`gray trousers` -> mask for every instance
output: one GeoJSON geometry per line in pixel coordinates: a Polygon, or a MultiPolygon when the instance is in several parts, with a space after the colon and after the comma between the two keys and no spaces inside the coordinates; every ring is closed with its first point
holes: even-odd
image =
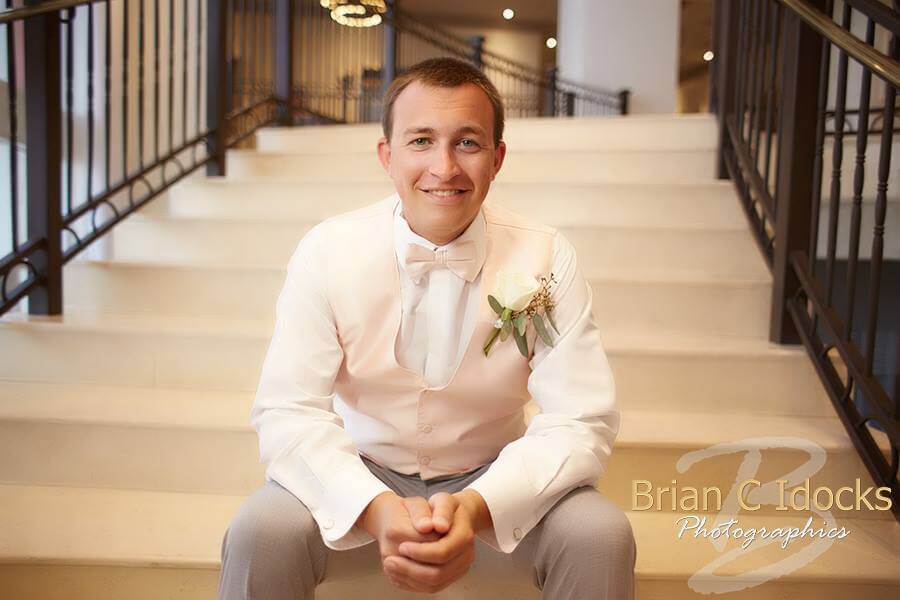
{"type": "MultiPolygon", "coordinates": [[[[509,555],[499,552],[476,538],[476,558],[468,573],[433,598],[489,598],[509,589],[509,581],[515,581],[521,594],[523,584],[534,591],[526,596],[536,597],[540,589],[542,598],[556,600],[632,600],[634,596],[634,573],[636,546],[631,526],[623,510],[591,486],[576,488],[560,499],[509,555]],[[511,573],[504,578],[496,576],[498,571],[511,573]]],[[[270,480],[245,500],[225,533],[222,545],[222,566],[218,594],[219,600],[311,600],[319,583],[329,598],[421,598],[392,586],[382,572],[377,542],[342,552],[326,548],[313,517],[304,504],[276,482],[270,480]],[[368,579],[350,571],[364,564],[368,579]]],[[[362,458],[370,471],[401,497],[420,496],[426,498],[437,492],[457,493],[489,468],[489,463],[471,472],[423,481],[418,475],[403,475],[362,458]]]]}

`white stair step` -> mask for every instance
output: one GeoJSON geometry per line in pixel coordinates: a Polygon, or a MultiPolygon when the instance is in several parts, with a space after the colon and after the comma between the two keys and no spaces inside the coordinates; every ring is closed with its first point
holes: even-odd
{"type": "MultiPolygon", "coordinates": [[[[747,229],[747,221],[729,180],[711,182],[685,183],[599,183],[595,184],[493,183],[489,196],[492,201],[541,222],[557,226],[599,226],[708,228],[720,230],[747,229]]],[[[173,188],[169,197],[155,201],[143,209],[142,214],[159,217],[264,220],[306,220],[315,222],[374,202],[394,192],[393,183],[333,183],[323,184],[260,180],[237,180],[211,178],[187,183],[173,188]]],[[[900,259],[900,235],[890,235],[900,231],[900,200],[892,199],[887,205],[883,257],[900,259]]],[[[875,214],[875,200],[874,196],[862,198],[860,259],[870,258],[875,214]]],[[[853,200],[845,196],[839,205],[837,255],[840,260],[848,257],[853,200]]],[[[826,256],[830,206],[826,204],[820,206],[820,231],[817,254],[821,258],[826,256]]]]}
{"type": "MultiPolygon", "coordinates": [[[[258,461],[258,439],[248,420],[254,393],[13,382],[0,383],[0,481],[32,485],[60,485],[226,494],[248,494],[264,483],[264,467],[258,461]]],[[[828,454],[822,469],[809,473],[813,489],[821,484],[836,489],[861,479],[863,487],[874,486],[838,418],[746,415],[737,420],[734,415],[622,409],[622,424],[609,467],[599,487],[621,506],[630,506],[634,479],[651,481],[654,490],[678,480],[680,486],[720,488],[723,501],[734,482],[737,466],[749,449],[763,447],[760,441],[742,442],[752,438],[784,438],[784,442],[765,449],[765,473],[784,477],[798,466],[798,443],[828,454]],[[683,454],[730,442],[744,450],[731,455],[708,459],[680,474],[675,465],[683,454]]],[[[874,510],[861,514],[840,513],[845,516],[893,519],[891,512],[874,510]]],[[[774,507],[762,509],[774,513],[774,507]]]]}
{"type": "MultiPolygon", "coordinates": [[[[593,225],[602,226],[660,226],[723,229],[747,229],[746,219],[735,196],[731,181],[714,181],[690,183],[605,183],[585,184],[563,183],[518,183],[498,181],[492,184],[488,197],[492,201],[540,222],[555,226],[593,225]]],[[[299,183],[264,179],[252,180],[232,180],[224,178],[211,178],[173,187],[168,199],[151,203],[143,212],[174,217],[224,219],[317,221],[376,202],[396,191],[392,182],[376,183],[299,183]]]]}
{"type": "MultiPolygon", "coordinates": [[[[619,117],[539,118],[510,119],[505,122],[504,139],[509,151],[560,150],[699,149],[715,148],[717,140],[717,126],[714,114],[691,115],[635,115],[619,117]]],[[[316,127],[264,128],[256,132],[256,148],[264,152],[303,152],[329,154],[353,151],[373,150],[383,132],[380,123],[367,124],[337,125],[316,127]]]]}
{"type": "MultiPolygon", "coordinates": [[[[270,323],[209,317],[164,315],[103,315],[73,313],[49,318],[9,313],[0,320],[0,346],[5,350],[0,365],[0,380],[62,382],[247,391],[254,391],[272,332],[270,323]]],[[[621,406],[633,409],[659,409],[667,406],[690,412],[733,412],[736,405],[756,414],[780,414],[831,416],[833,411],[804,351],[798,347],[784,347],[764,341],[708,336],[667,336],[609,331],[603,333],[604,346],[614,371],[621,406]]]]}
{"type": "MultiPolygon", "coordinates": [[[[284,267],[232,267],[228,265],[192,265],[107,261],[73,261],[66,266],[64,274],[65,312],[136,313],[203,315],[274,320],[274,308],[286,274],[284,267]]],[[[713,335],[763,338],[767,335],[771,289],[771,283],[754,281],[619,280],[598,278],[591,280],[594,313],[602,330],[615,327],[629,331],[654,331],[664,334],[703,332],[713,335]]]]}
{"type": "MultiPolygon", "coordinates": [[[[885,212],[882,255],[884,259],[900,259],[900,200],[895,199],[887,203],[885,212]]],[[[869,260],[872,255],[873,235],[876,211],[874,198],[865,198],[860,207],[860,220],[858,258],[862,260],[869,260]]],[[[838,260],[846,260],[849,256],[852,222],[853,205],[850,200],[839,203],[838,211],[835,255],[838,260]]],[[[816,252],[819,259],[825,259],[828,255],[828,239],[830,223],[830,207],[825,203],[821,208],[816,252]]],[[[896,149],[900,154],[900,146],[896,149]]]]}
{"type": "MultiPolygon", "coordinates": [[[[677,228],[561,227],[561,231],[575,246],[583,273],[588,277],[716,279],[770,281],[770,276],[749,232],[742,230],[681,229],[677,228]]],[[[311,222],[287,222],[152,218],[123,220],[112,232],[112,255],[116,260],[186,264],[199,263],[227,263],[235,266],[286,265],[302,236],[313,226],[311,222]]]]}
{"type": "MultiPolygon", "coordinates": [[[[869,133],[864,162],[862,197],[874,200],[877,192],[878,170],[881,148],[881,133],[869,133]]],[[[852,199],[854,192],[855,182],[857,135],[853,134],[843,136],[842,151],[842,159],[840,171],[840,190],[839,197],[843,199],[852,199]]],[[[827,204],[831,196],[834,147],[835,138],[830,135],[825,138],[822,157],[823,173],[821,180],[821,203],[827,204]]],[[[887,186],[887,197],[895,201],[900,200],[900,171],[897,167],[900,154],[900,141],[895,136],[891,149],[891,167],[888,171],[887,186]]],[[[773,135],[769,184],[771,193],[775,185],[775,166],[777,162],[778,142],[777,135],[773,135]]],[[[765,174],[765,161],[766,133],[762,132],[760,138],[760,151],[757,157],[757,166],[761,174],[765,174]]]]}
{"type": "MultiPolygon", "coordinates": [[[[0,586],[19,600],[112,600],[116,598],[165,598],[188,600],[214,597],[217,584],[221,544],[224,533],[244,497],[120,490],[1,485],[0,502],[7,509],[0,513],[0,563],[0,586]],[[61,582],[80,582],[79,586],[58,589],[61,582]],[[155,595],[147,597],[146,586],[151,585],[155,595]],[[29,581],[38,572],[44,576],[29,581]]],[[[772,573],[772,580],[758,585],[747,575],[748,592],[756,599],[838,600],[849,596],[874,600],[893,598],[900,580],[896,565],[900,525],[862,519],[839,521],[852,534],[834,542],[824,553],[793,571],[786,569],[772,573]]],[[[637,544],[637,598],[695,598],[697,594],[688,587],[688,579],[722,554],[709,540],[688,535],[679,540],[673,522],[682,514],[628,512],[637,544]]],[[[330,600],[361,595],[367,597],[413,598],[394,591],[366,553],[335,553],[329,571],[342,574],[343,580],[326,582],[317,591],[317,599],[330,600]]],[[[507,563],[500,554],[491,554],[488,573],[473,569],[462,581],[433,597],[443,599],[486,599],[513,592],[520,598],[538,598],[540,593],[520,577],[511,582],[507,563]]],[[[786,551],[776,543],[763,546],[757,538],[751,552],[717,570],[715,575],[738,576],[760,567],[776,564],[813,543],[808,539],[793,541],[786,551]]],[[[803,527],[805,518],[741,514],[738,521],[743,528],[803,527]]],[[[728,540],[727,551],[738,547],[743,540],[728,540]]]]}
{"type": "MultiPolygon", "coordinates": [[[[508,153],[496,181],[511,182],[618,182],[633,181],[680,182],[714,178],[715,149],[688,150],[568,151],[539,151],[508,153]]],[[[230,149],[227,153],[226,175],[229,179],[258,178],[308,182],[350,181],[361,182],[386,182],[391,181],[373,152],[330,155],[314,153],[264,153],[253,150],[230,149]]]]}
{"type": "MultiPolygon", "coordinates": [[[[557,226],[605,226],[706,228],[720,230],[747,229],[747,223],[730,180],[699,183],[598,183],[594,184],[494,183],[489,194],[492,201],[541,222],[557,226]]],[[[157,217],[266,220],[307,220],[313,222],[375,202],[394,191],[393,183],[332,183],[324,184],[261,180],[237,180],[212,178],[176,186],[168,198],[157,200],[143,210],[143,214],[157,217]]],[[[886,210],[884,258],[900,258],[900,235],[889,235],[900,230],[900,200],[891,199],[886,210]]],[[[875,200],[874,196],[862,198],[860,259],[870,258],[875,214],[875,200]]],[[[839,204],[837,256],[840,260],[848,257],[853,202],[846,196],[839,204]]],[[[820,206],[820,234],[818,240],[818,257],[825,257],[827,250],[827,231],[830,207],[826,203],[820,206]]]]}
{"type": "Polygon", "coordinates": [[[257,433],[250,427],[250,409],[253,399],[253,392],[164,389],[97,385],[0,382],[0,481],[29,484],[96,487],[232,494],[248,494],[264,483],[264,468],[259,462],[257,433]]]}
{"type": "MultiPolygon", "coordinates": [[[[831,509],[836,518],[871,518],[894,522],[891,510],[877,510],[883,504],[874,495],[875,484],[837,416],[822,417],[770,415],[743,415],[739,406],[731,414],[713,413],[690,413],[678,410],[623,410],[621,427],[608,468],[598,487],[619,505],[634,508],[647,507],[646,496],[635,506],[635,481],[651,482],[654,499],[652,511],[671,510],[672,494],[663,495],[661,505],[655,493],[662,488],[693,487],[701,493],[707,486],[720,489],[723,506],[736,481],[741,463],[757,452],[762,460],[760,470],[751,476],[763,483],[783,479],[811,459],[824,459],[824,465],[813,468],[796,483],[784,484],[789,491],[809,477],[811,494],[821,485],[835,490],[845,485],[853,488],[859,479],[862,488],[874,488],[868,496],[874,510],[861,503],[861,510],[842,510],[836,506],[831,509]],[[705,458],[681,473],[677,465],[688,453],[711,449],[716,446],[729,446],[727,455],[705,458]]],[[[774,505],[761,504],[755,514],[786,515],[774,505]]],[[[845,494],[841,502],[846,505],[855,501],[845,494]]],[[[720,508],[712,503],[707,509],[715,514],[720,508]]],[[[676,510],[682,510],[678,503],[685,497],[681,493],[676,500],[676,510]]]]}

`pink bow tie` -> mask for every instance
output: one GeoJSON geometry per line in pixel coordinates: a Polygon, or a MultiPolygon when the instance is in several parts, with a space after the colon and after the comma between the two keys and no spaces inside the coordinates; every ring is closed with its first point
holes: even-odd
{"type": "Polygon", "coordinates": [[[473,240],[463,240],[446,249],[434,251],[414,243],[408,243],[405,259],[405,267],[410,277],[416,281],[423,276],[433,267],[440,265],[444,265],[458,276],[470,282],[474,280],[478,273],[480,266],[477,260],[477,243],[473,240]]]}

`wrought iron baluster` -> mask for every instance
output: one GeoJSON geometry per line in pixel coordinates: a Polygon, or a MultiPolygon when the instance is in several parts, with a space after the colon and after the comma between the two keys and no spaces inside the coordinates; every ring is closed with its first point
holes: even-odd
{"type": "MultiPolygon", "coordinates": [[[[868,123],[870,105],[871,71],[863,66],[861,80],[853,187],[853,192],[847,272],[847,315],[845,331],[845,339],[852,342],[852,328],[854,317],[854,312],[857,280],[856,275],[858,264],[859,245],[862,198],[865,176],[865,156],[869,132],[868,123]]],[[[868,19],[865,40],[868,45],[874,44],[875,26],[873,19],[868,19]]]]}
{"type": "Polygon", "coordinates": [[[773,5],[773,34],[771,38],[771,59],[772,65],[766,113],[766,144],[764,180],[765,188],[771,192],[770,181],[772,140],[774,121],[774,116],[777,111],[777,107],[774,101],[775,95],[779,51],[781,47],[780,41],[781,25],[781,18],[779,5],[776,1],[773,5]]]}
{"type": "MultiPolygon", "coordinates": [[[[838,61],[835,109],[835,131],[833,140],[832,161],[832,175],[830,193],[830,204],[826,267],[826,305],[831,306],[832,302],[834,286],[834,275],[841,190],[841,172],[843,153],[843,127],[846,99],[848,56],[846,52],[838,48],[839,56],[838,61]]],[[[841,26],[846,30],[850,30],[851,20],[851,6],[844,1],[843,6],[841,26]]]]}
{"type": "MultiPolygon", "coordinates": [[[[888,181],[890,174],[894,128],[889,125],[894,121],[897,90],[893,85],[886,84],[882,111],[883,125],[881,130],[874,217],[873,235],[871,253],[868,310],[864,352],[866,374],[871,375],[873,371],[882,267],[883,260],[888,181]]],[[[891,35],[889,55],[896,60],[900,55],[900,42],[897,35],[891,35]]],[[[900,386],[894,398],[893,415],[894,419],[900,419],[900,386]]],[[[900,362],[898,364],[898,377],[900,377],[900,362]]],[[[894,5],[896,10],[898,4],[895,0],[894,5]]],[[[893,470],[896,474],[896,463],[893,470]]]]}

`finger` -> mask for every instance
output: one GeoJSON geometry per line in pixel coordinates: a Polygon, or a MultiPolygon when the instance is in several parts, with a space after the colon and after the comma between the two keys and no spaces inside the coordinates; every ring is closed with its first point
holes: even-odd
{"type": "MultiPolygon", "coordinates": [[[[421,563],[434,564],[444,564],[459,555],[469,547],[474,545],[474,536],[471,525],[457,517],[449,532],[439,540],[432,542],[412,542],[406,541],[401,543],[398,549],[401,555],[421,563]]],[[[457,512],[458,516],[462,511],[457,512]]]]}
{"type": "Polygon", "coordinates": [[[397,556],[392,557],[390,563],[392,573],[414,587],[426,586],[430,591],[438,591],[449,585],[467,573],[474,560],[475,555],[474,548],[462,553],[444,565],[428,565],[397,556]]]}
{"type": "Polygon", "coordinates": [[[389,579],[393,585],[399,589],[412,592],[421,593],[429,593],[430,591],[420,584],[407,578],[395,577],[388,576],[389,579]]]}
{"type": "Polygon", "coordinates": [[[392,585],[401,590],[413,592],[419,592],[424,591],[415,588],[408,582],[402,579],[395,577],[391,575],[386,575],[392,585]]]}
{"type": "Polygon", "coordinates": [[[431,496],[428,502],[432,512],[432,521],[434,525],[434,529],[442,533],[446,533],[450,528],[454,514],[460,504],[453,496],[446,492],[440,492],[431,496]]]}
{"type": "Polygon", "coordinates": [[[443,535],[433,531],[426,533],[422,533],[417,530],[408,519],[404,518],[403,522],[397,523],[388,530],[385,535],[386,551],[382,553],[385,556],[392,554],[399,555],[399,545],[406,542],[425,543],[437,541],[443,535]]]}
{"type": "Polygon", "coordinates": [[[386,571],[390,576],[411,586],[434,592],[444,588],[466,573],[474,557],[464,553],[447,564],[439,566],[422,564],[402,557],[395,556],[385,561],[386,571]]]}
{"type": "Polygon", "coordinates": [[[422,497],[410,497],[402,499],[409,513],[411,522],[419,533],[428,533],[433,531],[432,510],[427,501],[422,497]]]}
{"type": "Polygon", "coordinates": [[[427,592],[429,591],[423,583],[408,576],[397,561],[398,557],[395,556],[383,561],[383,570],[393,585],[404,590],[416,592],[427,592]]]}

